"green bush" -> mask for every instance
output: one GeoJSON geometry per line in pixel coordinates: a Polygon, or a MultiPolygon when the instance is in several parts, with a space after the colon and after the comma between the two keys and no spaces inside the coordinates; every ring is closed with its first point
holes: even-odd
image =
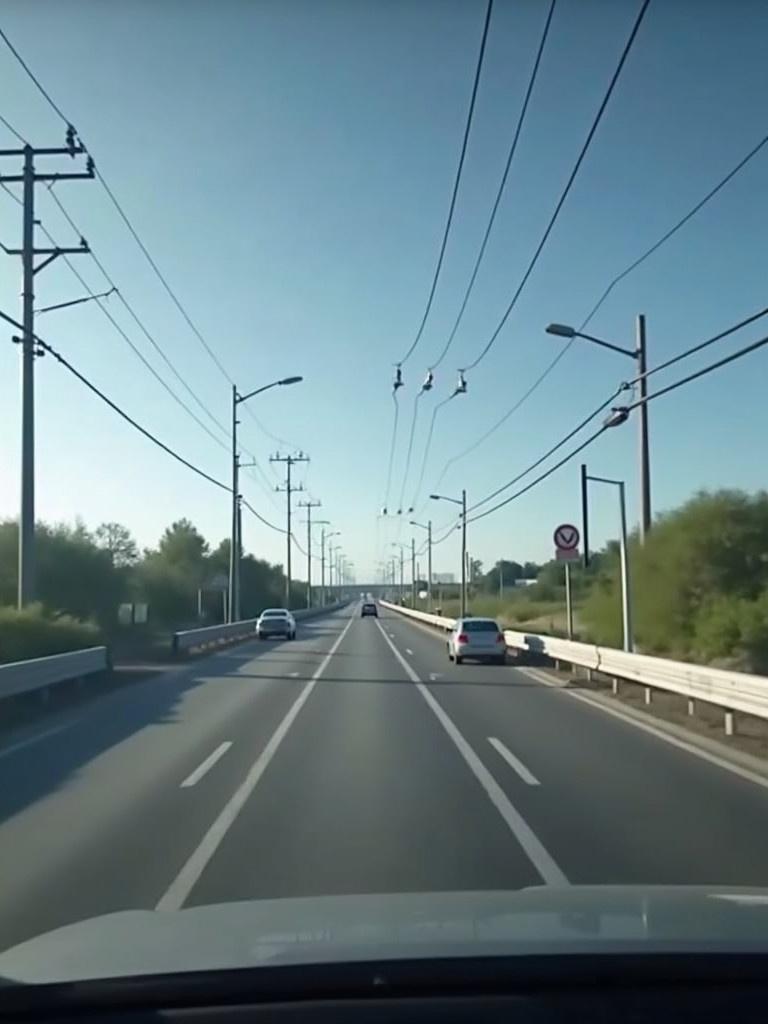
{"type": "Polygon", "coordinates": [[[39,604],[34,604],[20,611],[14,607],[0,607],[0,663],[7,663],[51,655],[98,645],[101,641],[100,632],[93,623],[78,620],[68,615],[52,615],[39,604]]]}

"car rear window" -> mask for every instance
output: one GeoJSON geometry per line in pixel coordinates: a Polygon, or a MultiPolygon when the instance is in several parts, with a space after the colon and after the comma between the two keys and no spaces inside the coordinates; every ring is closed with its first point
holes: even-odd
{"type": "Polygon", "coordinates": [[[262,613],[262,618],[272,617],[276,618],[281,617],[286,618],[288,613],[283,610],[267,610],[262,613]]]}
{"type": "Polygon", "coordinates": [[[491,620],[464,620],[462,627],[463,632],[500,632],[497,623],[491,620]]]}

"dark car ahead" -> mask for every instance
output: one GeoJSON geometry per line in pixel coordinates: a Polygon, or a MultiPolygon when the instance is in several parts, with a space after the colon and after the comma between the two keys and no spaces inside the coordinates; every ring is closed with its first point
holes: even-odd
{"type": "Polygon", "coordinates": [[[361,610],[361,617],[371,616],[378,617],[378,613],[377,608],[375,603],[371,602],[363,602],[361,610]]]}

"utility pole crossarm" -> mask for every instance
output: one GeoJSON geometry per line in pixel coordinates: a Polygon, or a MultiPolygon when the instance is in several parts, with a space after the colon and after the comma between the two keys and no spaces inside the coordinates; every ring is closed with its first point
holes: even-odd
{"type": "Polygon", "coordinates": [[[0,182],[19,182],[23,185],[21,202],[23,213],[22,245],[20,249],[2,248],[7,255],[21,256],[22,264],[22,413],[21,492],[18,551],[18,606],[22,608],[36,599],[35,570],[35,439],[34,360],[40,353],[36,345],[34,326],[34,280],[36,275],[61,255],[74,255],[90,251],[85,241],[81,238],[79,247],[35,248],[35,185],[39,182],[49,182],[65,179],[92,179],[96,175],[92,159],[88,155],[85,172],[61,173],[42,173],[36,170],[35,159],[41,156],[77,156],[86,152],[77,140],[72,126],[67,129],[66,147],[33,147],[27,143],[22,149],[0,150],[0,157],[21,159],[23,163],[21,174],[0,174],[0,182]],[[36,267],[35,256],[45,257],[36,267]]]}
{"type": "Polygon", "coordinates": [[[291,595],[291,572],[292,542],[291,525],[292,507],[291,494],[295,491],[303,491],[303,486],[295,487],[292,483],[292,468],[295,464],[309,461],[309,457],[304,452],[300,452],[296,455],[290,455],[284,456],[277,453],[269,458],[271,463],[286,463],[286,483],[284,487],[277,486],[276,491],[285,491],[287,499],[287,552],[286,575],[286,608],[290,609],[291,595]]]}

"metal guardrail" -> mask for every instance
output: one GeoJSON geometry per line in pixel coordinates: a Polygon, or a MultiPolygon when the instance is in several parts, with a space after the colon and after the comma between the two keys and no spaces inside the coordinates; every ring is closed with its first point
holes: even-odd
{"type": "MultiPolygon", "coordinates": [[[[175,632],[172,636],[172,651],[175,657],[182,652],[238,639],[242,639],[253,635],[258,619],[254,618],[231,623],[175,632]]],[[[333,604],[311,609],[303,609],[292,611],[294,618],[300,621],[339,609],[345,605],[341,601],[333,604]]]]}
{"type": "Polygon", "coordinates": [[[53,685],[70,680],[79,679],[92,674],[106,671],[110,667],[107,647],[100,646],[61,654],[0,665],[0,700],[37,690],[44,690],[53,685]]]}
{"type": "MultiPolygon", "coordinates": [[[[508,647],[548,657],[553,660],[584,668],[589,673],[598,672],[614,680],[614,691],[618,680],[627,680],[646,687],[646,703],[650,703],[652,689],[659,689],[684,695],[692,702],[698,700],[722,707],[726,712],[725,729],[729,735],[733,730],[733,711],[768,719],[768,677],[708,667],[547,636],[505,629],[504,634],[508,647]]],[[[446,631],[453,627],[455,620],[420,612],[381,601],[384,607],[446,631]]]]}

